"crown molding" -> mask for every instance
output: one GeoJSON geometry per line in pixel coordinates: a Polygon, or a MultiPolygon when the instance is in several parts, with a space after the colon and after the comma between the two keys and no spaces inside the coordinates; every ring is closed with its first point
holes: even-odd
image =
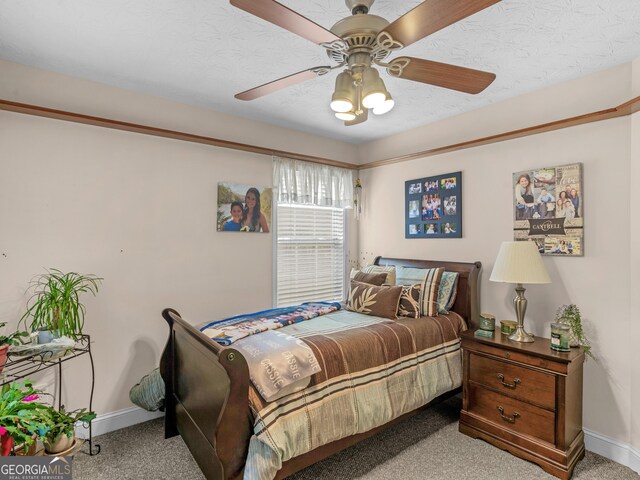
{"type": "Polygon", "coordinates": [[[359,165],[331,159],[253,145],[235,142],[212,137],[193,134],[116,120],[60,110],[39,106],[21,103],[0,99],[0,110],[84,124],[106,128],[196,143],[271,156],[278,156],[321,164],[351,169],[357,169],[359,165]]]}
{"type": "Polygon", "coordinates": [[[360,166],[359,169],[366,169],[403,162],[475,147],[519,138],[604,120],[620,117],[627,116],[640,111],[640,95],[618,106],[582,115],[571,117],[556,121],[533,126],[458,143],[434,148],[418,152],[367,163],[360,166]]]}
{"type": "Polygon", "coordinates": [[[640,95],[626,102],[614,107],[564,119],[458,143],[438,147],[414,153],[402,155],[360,165],[331,159],[236,142],[210,137],[98,117],[0,99],[0,110],[8,111],[113,129],[191,142],[273,156],[280,156],[315,163],[359,170],[383,166],[451,152],[514,139],[590,123],[631,115],[640,111],[640,95]]]}

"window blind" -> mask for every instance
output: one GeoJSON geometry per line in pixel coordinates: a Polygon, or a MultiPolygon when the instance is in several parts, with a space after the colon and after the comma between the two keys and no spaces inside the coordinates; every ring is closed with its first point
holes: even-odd
{"type": "Polygon", "coordinates": [[[345,209],[339,208],[283,204],[277,205],[276,298],[276,306],[293,305],[311,301],[344,301],[345,257],[345,209]]]}

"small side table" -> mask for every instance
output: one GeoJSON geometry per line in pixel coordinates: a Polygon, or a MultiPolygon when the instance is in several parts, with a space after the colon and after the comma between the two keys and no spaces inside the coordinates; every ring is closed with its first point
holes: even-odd
{"type": "Polygon", "coordinates": [[[462,333],[463,363],[463,404],[459,426],[459,431],[474,438],[480,438],[519,457],[538,464],[548,473],[565,480],[570,478],[577,463],[584,455],[585,451],[582,427],[582,395],[584,354],[582,349],[573,349],[567,353],[561,353],[550,350],[550,339],[537,337],[533,343],[521,343],[511,341],[497,329],[492,338],[475,337],[472,331],[462,333]]]}

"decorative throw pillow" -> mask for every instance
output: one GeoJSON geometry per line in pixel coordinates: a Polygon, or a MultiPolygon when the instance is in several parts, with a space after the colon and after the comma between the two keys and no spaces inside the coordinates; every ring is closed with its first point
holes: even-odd
{"type": "Polygon", "coordinates": [[[383,283],[391,285],[396,285],[396,266],[387,266],[371,265],[363,267],[361,271],[365,273],[387,273],[387,280],[383,283]]]}
{"type": "Polygon", "coordinates": [[[447,314],[450,310],[455,302],[457,291],[457,286],[459,275],[457,272],[447,272],[443,272],[438,292],[438,313],[447,314]]]}
{"type": "Polygon", "coordinates": [[[422,314],[426,316],[436,316],[438,313],[437,306],[438,292],[439,286],[444,268],[433,268],[431,269],[427,269],[427,274],[425,278],[422,295],[422,314]]]}
{"type": "Polygon", "coordinates": [[[398,316],[416,318],[420,318],[420,300],[421,284],[416,284],[414,285],[401,285],[402,291],[400,298],[400,301],[398,309],[398,316]]]}
{"type": "Polygon", "coordinates": [[[412,285],[417,283],[421,284],[420,313],[421,316],[435,316],[438,312],[438,291],[441,278],[444,271],[444,267],[426,269],[410,267],[400,267],[398,270],[396,283],[400,285],[412,285]]]}
{"type": "Polygon", "coordinates": [[[401,286],[375,286],[354,281],[351,281],[351,285],[349,297],[345,309],[364,314],[393,319],[397,318],[398,307],[402,290],[401,286]]]}
{"type": "Polygon", "coordinates": [[[383,272],[379,273],[367,273],[360,271],[352,269],[350,279],[363,283],[366,283],[371,285],[380,286],[384,284],[387,278],[387,274],[383,272]]]}

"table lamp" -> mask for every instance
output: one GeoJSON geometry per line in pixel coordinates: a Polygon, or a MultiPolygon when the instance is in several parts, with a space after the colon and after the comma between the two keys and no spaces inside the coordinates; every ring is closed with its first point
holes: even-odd
{"type": "Polygon", "coordinates": [[[514,300],[517,322],[517,329],[507,338],[519,342],[533,342],[535,338],[524,330],[524,319],[527,306],[527,301],[524,295],[525,289],[522,284],[539,284],[550,283],[550,278],[547,272],[535,242],[531,241],[505,241],[501,245],[490,277],[490,281],[516,284],[516,296],[514,300]]]}

